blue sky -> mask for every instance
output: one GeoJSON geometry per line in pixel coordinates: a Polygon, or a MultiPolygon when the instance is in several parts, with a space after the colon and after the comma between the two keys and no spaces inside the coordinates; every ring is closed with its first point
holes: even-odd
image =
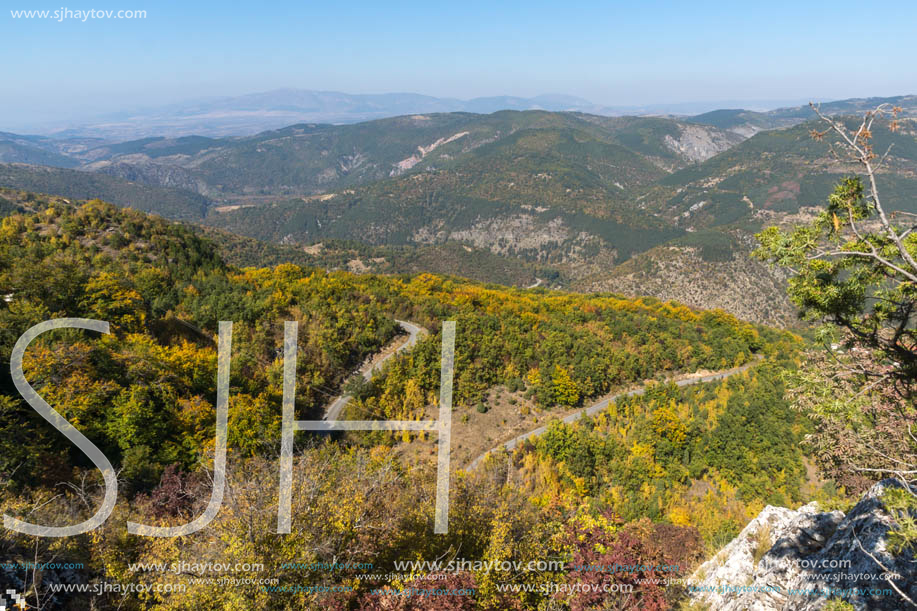
{"type": "Polygon", "coordinates": [[[286,87],[332,90],[359,93],[403,91],[462,98],[503,94],[529,96],[544,93],[566,93],[611,106],[713,100],[794,100],[917,93],[916,3],[899,3],[888,11],[870,11],[863,2],[770,2],[748,7],[745,2],[537,2],[475,1],[420,3],[349,0],[345,2],[284,1],[243,5],[220,2],[153,2],[146,0],[59,0],[55,3],[32,0],[6,0],[0,19],[0,47],[5,95],[0,96],[0,112],[22,121],[45,120],[209,96],[235,95],[286,87]],[[62,9],[147,10],[143,20],[91,19],[87,20],[13,19],[9,10],[57,10],[62,9]]]}

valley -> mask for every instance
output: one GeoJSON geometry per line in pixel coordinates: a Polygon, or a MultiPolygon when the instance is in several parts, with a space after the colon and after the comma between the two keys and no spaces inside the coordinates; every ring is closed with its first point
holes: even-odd
{"type": "MultiPolygon", "coordinates": [[[[116,144],[85,138],[67,141],[2,134],[0,185],[76,198],[101,197],[106,200],[214,228],[240,248],[239,235],[278,245],[269,256],[265,246],[242,248],[229,256],[255,265],[261,256],[359,272],[393,273],[431,271],[526,287],[543,277],[546,286],[582,291],[607,291],[677,300],[701,308],[720,308],[756,322],[795,324],[792,308],[784,296],[785,277],[749,257],[757,230],[820,205],[831,184],[853,168],[830,158],[829,143],[812,140],[812,110],[800,107],[762,113],[726,110],[690,117],[608,117],[577,112],[503,111],[487,115],[448,113],[412,115],[346,125],[301,124],[245,137],[153,137],[116,144]]],[[[904,96],[887,100],[902,107],[901,129],[893,134],[879,126],[877,146],[894,148],[884,172],[893,204],[906,213],[917,189],[917,128],[910,117],[917,113],[917,99],[904,96]]],[[[822,105],[827,112],[853,113],[878,100],[850,100],[822,105]]]]}

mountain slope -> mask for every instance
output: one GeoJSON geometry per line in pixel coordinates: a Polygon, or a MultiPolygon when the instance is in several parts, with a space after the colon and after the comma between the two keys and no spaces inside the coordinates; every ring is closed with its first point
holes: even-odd
{"type": "MultiPolygon", "coordinates": [[[[777,213],[796,213],[803,207],[823,204],[832,186],[841,176],[857,171],[856,167],[832,155],[830,136],[822,142],[811,137],[812,131],[824,127],[817,122],[808,122],[786,129],[759,133],[740,144],[696,166],[684,168],[665,177],[643,195],[644,209],[659,213],[685,228],[696,228],[720,226],[742,220],[754,220],[777,213]]],[[[893,209],[917,211],[912,194],[917,193],[917,119],[901,119],[898,132],[890,133],[887,122],[876,122],[873,132],[875,150],[882,153],[892,147],[881,177],[893,209]]]]}
{"type": "Polygon", "coordinates": [[[655,165],[668,169],[684,167],[734,145],[742,139],[714,127],[700,127],[671,119],[631,118],[619,121],[575,113],[501,111],[488,115],[457,113],[404,116],[350,125],[301,124],[244,138],[216,139],[193,137],[171,139],[153,138],[99,147],[82,155],[88,169],[135,179],[157,185],[174,186],[163,182],[163,176],[183,175],[187,186],[207,195],[225,197],[308,195],[364,184],[455,160],[480,147],[514,137],[518,131],[537,129],[573,130],[583,143],[602,143],[619,146],[655,165]],[[686,146],[681,140],[684,131],[698,132],[706,147],[686,146]]]}
{"type": "Polygon", "coordinates": [[[81,163],[76,159],[60,153],[56,149],[56,141],[38,136],[23,136],[15,134],[0,132],[0,163],[23,163],[61,167],[76,167],[81,163]]]}
{"type": "MultiPolygon", "coordinates": [[[[636,194],[666,176],[671,167],[683,167],[733,145],[739,139],[714,128],[701,128],[668,119],[638,118],[612,119],[576,114],[504,112],[486,116],[452,115],[397,119],[426,134],[428,144],[410,151],[402,148],[400,161],[378,162],[379,152],[364,144],[357,155],[347,157],[346,172],[327,168],[328,184],[348,187],[328,193],[259,206],[254,203],[219,207],[206,219],[208,224],[263,240],[305,244],[328,239],[359,239],[372,244],[438,244],[455,240],[501,255],[522,256],[531,260],[576,265],[581,275],[587,266],[606,266],[683,233],[666,222],[645,214],[633,205],[636,194]],[[363,186],[356,184],[384,173],[389,177],[363,186]]],[[[337,138],[353,129],[363,138],[367,130],[391,128],[386,121],[334,130],[337,138]]],[[[282,155],[296,144],[283,143],[274,152],[282,155]]],[[[315,160],[314,153],[303,151],[301,155],[315,160]]]]}
{"type": "MultiPolygon", "coordinates": [[[[580,290],[614,290],[629,294],[650,294],[662,298],[679,300],[696,307],[721,307],[747,319],[776,324],[796,324],[796,317],[785,293],[785,278],[749,256],[756,245],[752,235],[767,225],[810,221],[816,207],[824,205],[837,180],[860,169],[831,155],[830,137],[821,142],[812,138],[810,131],[823,128],[818,122],[807,122],[794,127],[757,133],[744,142],[697,165],[669,174],[638,196],[643,211],[667,220],[687,233],[667,245],[644,252],[625,264],[575,280],[573,286],[580,290]]],[[[885,206],[892,211],[917,212],[917,119],[906,118],[899,121],[900,129],[892,134],[886,123],[878,122],[873,133],[876,151],[884,152],[891,147],[885,168],[879,176],[885,206]]]]}
{"type": "Polygon", "coordinates": [[[172,218],[194,220],[204,217],[210,201],[199,194],[185,190],[138,184],[118,178],[84,171],[20,164],[0,164],[0,187],[4,187],[50,194],[76,199],[104,198],[119,205],[164,215],[172,218]]]}
{"type": "Polygon", "coordinates": [[[749,256],[754,247],[751,235],[738,230],[704,232],[700,234],[690,233],[644,252],[610,269],[602,269],[573,281],[569,287],[585,292],[612,291],[627,295],[651,295],[660,299],[675,300],[697,308],[719,308],[747,320],[785,327],[799,325],[795,309],[786,296],[786,276],[749,256]]]}
{"type": "MultiPolygon", "coordinates": [[[[840,177],[857,169],[830,156],[830,139],[816,142],[809,133],[822,126],[813,121],[797,123],[812,109],[799,108],[759,113],[726,109],[685,120],[657,117],[614,117],[541,111],[412,115],[351,125],[298,125],[245,138],[152,138],[72,150],[94,173],[33,169],[2,184],[80,197],[102,193],[111,200],[178,218],[197,219],[214,228],[292,247],[285,256],[297,260],[306,246],[337,241],[362,242],[364,247],[328,248],[314,263],[331,267],[390,272],[425,269],[527,286],[537,278],[580,291],[612,291],[680,300],[700,308],[719,307],[759,322],[796,323],[784,293],[784,279],[748,257],[754,246],[753,234],[767,224],[806,219],[840,177]],[[101,183],[75,193],[74,184],[96,179],[101,183]],[[208,195],[223,201],[209,206],[208,195]]],[[[873,132],[877,151],[894,144],[880,179],[890,208],[917,212],[917,120],[905,116],[895,134],[881,121],[873,132]]],[[[876,100],[851,100],[823,105],[827,113],[856,110],[876,100]]],[[[917,98],[892,98],[911,114],[917,98]]]]}
{"type": "MultiPolygon", "coordinates": [[[[802,105],[775,109],[770,111],[758,112],[742,109],[720,109],[689,117],[687,121],[714,126],[748,137],[760,131],[789,127],[804,122],[816,119],[816,114],[809,105],[802,105]]],[[[917,117],[917,96],[911,95],[889,97],[857,98],[818,103],[818,108],[825,114],[839,116],[860,116],[867,111],[871,110],[882,104],[901,108],[902,116],[917,117]]]]}

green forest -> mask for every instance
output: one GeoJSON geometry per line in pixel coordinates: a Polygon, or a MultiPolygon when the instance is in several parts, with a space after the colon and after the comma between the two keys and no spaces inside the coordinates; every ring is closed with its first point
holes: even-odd
{"type": "MultiPolygon", "coordinates": [[[[10,213],[0,227],[0,354],[7,362],[16,339],[35,323],[73,315],[111,322],[109,336],[67,329],[44,334],[25,353],[25,376],[44,398],[104,452],[118,469],[120,495],[113,516],[97,531],[63,540],[37,539],[7,531],[1,543],[9,557],[86,563],[80,578],[96,583],[191,583],[189,575],[136,571],[136,563],[169,563],[193,557],[213,562],[263,564],[280,589],[306,583],[344,588],[336,592],[292,591],[278,598],[262,583],[229,588],[215,584],[124,599],[121,608],[367,608],[422,608],[423,601],[397,595],[421,583],[387,575],[395,561],[445,556],[493,560],[629,560],[631,564],[680,564],[683,570],[732,535],[765,503],[797,501],[806,482],[798,442],[808,425],[783,399],[780,371],[798,360],[803,340],[791,334],[740,321],[720,311],[696,311],[672,302],[505,287],[438,275],[356,275],[285,263],[270,267],[236,267],[224,261],[218,245],[186,226],[96,200],[80,203],[7,191],[10,213]],[[355,368],[398,336],[397,319],[413,321],[431,331],[411,350],[393,359],[360,393],[348,412],[364,419],[417,419],[438,401],[440,328],[443,320],[457,321],[454,397],[456,409],[480,404],[491,387],[519,388],[548,419],[614,391],[657,380],[643,397],[620,400],[605,412],[572,426],[552,425],[548,433],[514,452],[508,472],[497,456],[473,472],[454,467],[449,535],[432,534],[435,464],[400,458],[413,436],[379,432],[332,436],[301,433],[296,440],[292,534],[275,534],[280,436],[283,322],[299,321],[296,417],[316,418],[355,368]],[[158,540],[126,535],[126,520],[163,525],[183,523],[200,512],[208,496],[215,421],[217,322],[234,322],[230,381],[228,497],[209,528],[188,537],[158,540]],[[663,382],[674,374],[726,369],[747,363],[753,368],[723,382],[680,388],[663,382]],[[331,573],[299,567],[344,559],[381,568],[375,576],[351,569],[331,573]]],[[[48,524],[67,524],[91,513],[101,494],[100,477],[83,455],[21,400],[6,377],[0,397],[2,506],[5,513],[48,524]]],[[[448,597],[454,608],[537,608],[552,600],[571,609],[591,608],[588,596],[576,593],[545,598],[533,586],[582,579],[575,571],[531,572],[512,570],[450,573],[452,587],[476,592],[448,597]]],[[[680,596],[677,589],[639,583],[644,574],[632,573],[639,608],[665,608],[680,596]]],[[[41,590],[50,573],[31,586],[55,604],[68,605],[68,595],[41,590]]]]}

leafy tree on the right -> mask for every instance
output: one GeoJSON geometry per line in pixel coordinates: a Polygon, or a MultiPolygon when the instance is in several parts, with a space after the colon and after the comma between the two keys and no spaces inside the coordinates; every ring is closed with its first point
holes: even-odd
{"type": "MultiPolygon", "coordinates": [[[[787,292],[806,319],[823,323],[816,335],[826,348],[815,352],[799,370],[788,375],[789,396],[797,408],[809,413],[818,428],[808,439],[824,472],[853,492],[863,489],[876,479],[893,475],[905,484],[917,480],[917,410],[915,406],[917,374],[917,214],[900,211],[906,206],[890,206],[880,198],[879,182],[884,169],[895,161],[891,150],[874,151],[873,124],[885,121],[892,132],[901,129],[897,116],[901,109],[882,104],[856,121],[827,116],[812,106],[827,128],[811,132],[815,139],[830,139],[833,154],[841,161],[858,164],[858,172],[841,180],[830,195],[825,209],[810,223],[787,228],[770,227],[758,234],[757,257],[792,271],[787,292]]],[[[905,520],[898,531],[917,551],[917,528],[907,529],[905,520]]],[[[917,497],[911,492],[907,504],[917,512],[917,497]]]]}
{"type": "MultiPolygon", "coordinates": [[[[877,178],[889,159],[890,149],[880,156],[873,149],[871,141],[873,123],[885,115],[895,116],[900,109],[881,106],[866,114],[858,126],[850,128],[846,122],[825,116],[815,109],[828,126],[824,132],[812,131],[813,137],[821,139],[832,133],[837,139],[831,146],[835,154],[857,162],[863,175],[843,178],[829,197],[827,208],[810,224],[793,227],[789,232],[772,226],[757,235],[760,245],[756,255],[793,271],[788,293],[806,318],[824,320],[844,330],[852,343],[880,352],[895,366],[883,371],[863,371],[864,374],[894,378],[904,396],[910,396],[910,387],[917,378],[917,331],[914,318],[917,303],[917,215],[901,212],[890,214],[880,199],[877,178]]],[[[892,118],[889,128],[897,132],[899,123],[892,118]]]]}

